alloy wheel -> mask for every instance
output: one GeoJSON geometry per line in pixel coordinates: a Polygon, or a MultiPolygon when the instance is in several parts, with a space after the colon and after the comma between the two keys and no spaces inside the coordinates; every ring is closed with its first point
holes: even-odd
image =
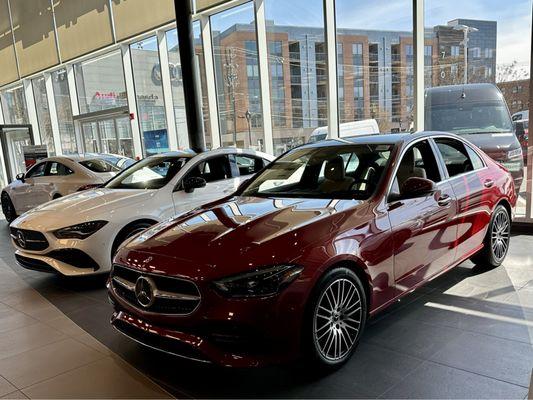
{"type": "Polygon", "coordinates": [[[344,278],[339,278],[330,283],[322,293],[315,309],[313,323],[315,344],[322,357],[329,361],[338,361],[349,355],[357,340],[362,322],[362,307],[360,295],[356,286],[351,280],[344,278]]]}
{"type": "Polygon", "coordinates": [[[502,261],[506,255],[508,250],[509,245],[510,233],[510,222],[509,217],[506,211],[502,207],[497,213],[494,218],[492,226],[491,237],[491,246],[494,256],[498,261],[502,261]]]}

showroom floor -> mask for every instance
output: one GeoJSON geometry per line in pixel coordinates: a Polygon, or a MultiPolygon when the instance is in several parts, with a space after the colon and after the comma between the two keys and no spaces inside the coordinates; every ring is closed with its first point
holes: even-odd
{"type": "Polygon", "coordinates": [[[108,323],[112,310],[107,301],[103,279],[68,280],[19,268],[15,264],[6,222],[0,219],[0,396],[29,398],[60,397],[166,397],[168,392],[177,397],[286,397],[450,398],[527,398],[533,363],[533,236],[514,236],[505,266],[485,272],[465,263],[422,288],[372,320],[355,355],[344,368],[328,375],[321,375],[297,365],[290,365],[251,370],[232,370],[194,364],[142,348],[114,332],[108,323]]]}

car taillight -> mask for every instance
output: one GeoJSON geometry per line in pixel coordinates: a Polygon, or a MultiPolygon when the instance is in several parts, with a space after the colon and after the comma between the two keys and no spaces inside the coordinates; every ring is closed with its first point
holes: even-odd
{"type": "Polygon", "coordinates": [[[79,190],[76,191],[84,191],[90,189],[96,188],[102,186],[99,184],[86,184],[88,185],[84,185],[77,189],[79,190]]]}

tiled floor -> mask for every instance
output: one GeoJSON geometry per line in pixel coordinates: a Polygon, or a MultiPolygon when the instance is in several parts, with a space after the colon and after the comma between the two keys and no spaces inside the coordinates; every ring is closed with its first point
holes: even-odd
{"type": "Polygon", "coordinates": [[[152,380],[177,397],[278,397],[461,398],[506,398],[525,399],[528,395],[533,363],[533,236],[516,236],[512,238],[511,249],[504,266],[488,271],[480,269],[467,262],[412,294],[372,320],[355,355],[343,369],[328,375],[320,375],[300,365],[288,365],[248,370],[229,370],[182,361],[141,347],[115,333],[108,323],[112,310],[107,301],[103,279],[65,279],[21,269],[15,265],[4,220],[0,222],[0,395],[38,397],[152,397],[166,395],[152,380]]]}

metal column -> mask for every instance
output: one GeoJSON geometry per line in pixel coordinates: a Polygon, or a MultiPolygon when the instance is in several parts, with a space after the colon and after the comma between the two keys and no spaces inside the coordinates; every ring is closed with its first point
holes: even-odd
{"type": "Polygon", "coordinates": [[[194,40],[192,24],[192,6],[190,0],[174,0],[181,66],[187,123],[189,142],[191,149],[197,152],[201,152],[205,150],[205,141],[203,135],[202,122],[202,114],[200,94],[200,83],[197,78],[199,75],[195,72],[196,64],[194,60],[195,56],[194,49],[194,40]]]}

